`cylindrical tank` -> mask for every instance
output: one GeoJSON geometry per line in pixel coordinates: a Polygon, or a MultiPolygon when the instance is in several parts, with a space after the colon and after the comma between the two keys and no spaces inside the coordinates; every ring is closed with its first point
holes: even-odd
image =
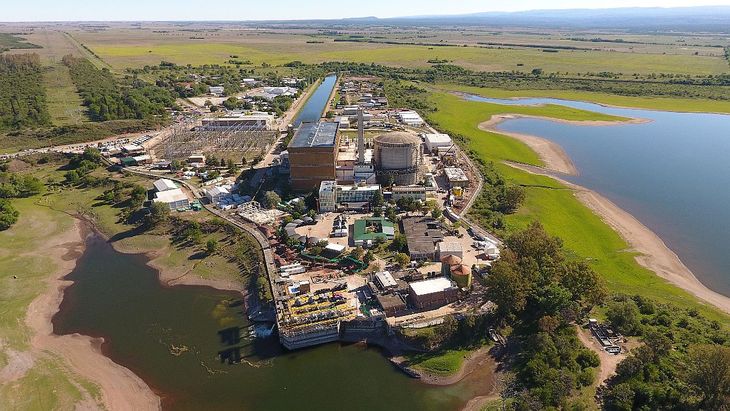
{"type": "Polygon", "coordinates": [[[406,170],[416,168],[419,163],[421,141],[417,136],[402,132],[394,132],[377,136],[374,140],[375,149],[374,156],[375,162],[379,170],[406,170]]]}
{"type": "Polygon", "coordinates": [[[450,268],[452,278],[457,284],[461,288],[470,288],[472,279],[472,273],[470,268],[466,265],[461,264],[457,264],[450,268]]]}

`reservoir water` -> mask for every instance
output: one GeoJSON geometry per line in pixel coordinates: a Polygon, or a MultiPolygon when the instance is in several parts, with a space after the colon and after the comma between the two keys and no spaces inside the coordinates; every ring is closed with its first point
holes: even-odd
{"type": "Polygon", "coordinates": [[[488,394],[492,384],[489,374],[475,373],[460,383],[449,387],[427,386],[397,371],[378,350],[357,345],[332,344],[293,352],[284,352],[275,338],[256,340],[249,337],[247,322],[238,293],[218,291],[210,288],[181,286],[163,287],[158,281],[157,272],[147,266],[145,257],[117,253],[104,239],[92,235],[87,241],[87,249],[67,278],[74,282],[65,292],[60,311],[53,319],[55,334],[77,333],[106,338],[101,350],[114,361],[128,368],[145,380],[163,399],[163,408],[174,410],[457,410],[473,397],[488,394]],[[221,363],[218,353],[232,348],[239,350],[242,361],[236,364],[221,363]]]}
{"type": "Polygon", "coordinates": [[[306,102],[305,105],[298,114],[294,122],[294,126],[297,127],[303,122],[311,122],[318,121],[322,116],[326,107],[332,92],[337,82],[337,75],[330,75],[325,77],[306,102]]]}
{"type": "Polygon", "coordinates": [[[468,100],[510,105],[556,104],[618,116],[647,119],[648,123],[601,126],[586,126],[529,118],[510,119],[498,125],[498,129],[543,137],[561,145],[579,170],[579,176],[568,176],[564,179],[601,193],[634,216],[660,236],[706,286],[730,297],[730,181],[730,115],[682,113],[607,107],[591,103],[545,98],[506,100],[467,95],[468,100]]]}

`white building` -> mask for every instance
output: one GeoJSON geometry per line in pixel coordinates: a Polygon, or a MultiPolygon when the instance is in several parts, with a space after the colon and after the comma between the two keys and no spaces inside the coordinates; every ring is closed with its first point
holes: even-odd
{"type": "Polygon", "coordinates": [[[159,179],[153,183],[154,187],[157,192],[162,192],[170,190],[178,189],[178,186],[172,181],[168,179],[159,179]]]}
{"type": "Polygon", "coordinates": [[[229,196],[230,192],[227,188],[220,186],[215,186],[205,191],[206,196],[210,202],[210,203],[215,204],[219,202],[224,198],[229,196]]]}
{"type": "Polygon", "coordinates": [[[155,195],[154,202],[163,203],[169,206],[170,210],[184,209],[189,208],[189,200],[185,193],[179,188],[158,192],[155,195]]]}
{"type": "Polygon", "coordinates": [[[376,193],[381,190],[381,186],[376,184],[340,185],[335,181],[324,181],[320,184],[319,197],[319,208],[320,212],[329,212],[336,211],[339,207],[348,208],[361,208],[368,205],[372,200],[376,193]]]}
{"type": "Polygon", "coordinates": [[[440,149],[447,149],[451,148],[453,144],[452,140],[448,134],[436,133],[431,134],[425,134],[425,141],[426,147],[429,153],[436,151],[440,149]]]}
{"type": "Polygon", "coordinates": [[[408,111],[402,111],[397,114],[398,117],[401,122],[409,126],[418,127],[424,125],[424,121],[420,115],[414,111],[410,110],[408,111]]]}
{"type": "Polygon", "coordinates": [[[209,89],[209,94],[217,96],[221,96],[224,94],[225,90],[223,86],[210,86],[209,89]]]}
{"type": "Polygon", "coordinates": [[[463,259],[463,248],[460,242],[456,241],[442,241],[437,244],[438,258],[441,259],[447,256],[453,255],[463,259]]]}
{"type": "Polygon", "coordinates": [[[319,196],[319,208],[320,212],[331,212],[337,209],[336,193],[337,183],[334,181],[322,181],[320,185],[319,196]]]}

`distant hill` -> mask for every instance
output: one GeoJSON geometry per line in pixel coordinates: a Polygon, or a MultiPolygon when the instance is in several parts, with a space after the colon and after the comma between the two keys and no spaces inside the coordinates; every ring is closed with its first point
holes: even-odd
{"type": "Polygon", "coordinates": [[[380,23],[393,24],[427,24],[483,25],[500,26],[521,26],[555,28],[589,28],[626,29],[634,31],[697,31],[730,32],[730,6],[702,6],[696,7],[662,8],[634,8],[539,10],[516,12],[491,12],[457,15],[403,17],[388,19],[381,19],[380,23]]]}

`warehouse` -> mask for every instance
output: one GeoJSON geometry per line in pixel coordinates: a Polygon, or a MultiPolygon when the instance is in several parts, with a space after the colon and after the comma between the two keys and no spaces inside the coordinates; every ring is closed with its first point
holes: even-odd
{"type": "Polygon", "coordinates": [[[290,182],[293,189],[303,191],[319,187],[322,181],[336,180],[336,158],[339,142],[338,131],[339,127],[338,123],[313,122],[309,123],[302,123],[294,135],[288,147],[290,170],[290,182]]]}
{"type": "Polygon", "coordinates": [[[409,254],[412,260],[435,260],[435,244],[443,240],[444,236],[441,230],[441,224],[435,219],[428,217],[411,217],[402,219],[403,230],[407,240],[409,254]]]}
{"type": "Polygon", "coordinates": [[[424,120],[422,118],[417,112],[408,110],[410,111],[403,111],[398,113],[397,115],[401,122],[406,125],[414,127],[419,127],[424,124],[424,120]]]}
{"type": "Polygon", "coordinates": [[[431,309],[440,307],[456,301],[458,296],[458,290],[454,283],[445,277],[436,277],[431,279],[409,283],[409,298],[412,305],[419,309],[431,309]]]}
{"type": "Polygon", "coordinates": [[[425,134],[424,138],[426,147],[429,153],[437,152],[441,149],[447,150],[451,148],[453,144],[452,140],[448,134],[438,133],[434,133],[432,134],[425,134]]]}
{"type": "Polygon", "coordinates": [[[177,189],[168,190],[156,193],[155,196],[154,202],[166,204],[172,210],[185,209],[189,208],[189,200],[185,193],[179,188],[175,188],[177,189]]]}
{"type": "Polygon", "coordinates": [[[154,187],[157,192],[161,192],[171,190],[177,189],[178,187],[174,182],[168,179],[159,179],[153,183],[154,187]]]}

